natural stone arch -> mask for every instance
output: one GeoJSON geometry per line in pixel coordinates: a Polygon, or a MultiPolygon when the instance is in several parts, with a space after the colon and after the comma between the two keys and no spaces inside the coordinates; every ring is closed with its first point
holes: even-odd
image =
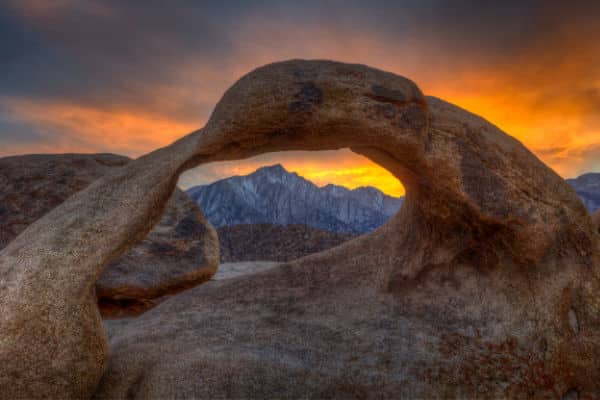
{"type": "MultiPolygon", "coordinates": [[[[453,323],[471,311],[474,325],[486,328],[485,337],[500,341],[513,331],[526,348],[542,331],[545,335],[543,374],[553,372],[557,390],[564,392],[575,387],[583,394],[598,390],[594,371],[598,371],[597,327],[598,241],[587,213],[571,188],[516,141],[482,119],[438,99],[424,97],[415,84],[406,79],[367,67],[324,61],[290,61],[261,67],[239,80],[221,99],[205,128],[137,160],[83,190],[30,227],[0,253],[0,372],[0,386],[10,388],[3,396],[84,397],[92,395],[106,365],[107,345],[91,290],[103,267],[146,234],[159,217],[181,171],[206,162],[243,158],[269,151],[335,149],[347,146],[387,168],[407,186],[407,200],[399,214],[379,230],[330,251],[290,264],[297,280],[311,280],[311,274],[320,276],[320,285],[363,285],[371,297],[383,296],[385,302],[417,312],[425,319],[441,314],[453,323]],[[490,316],[476,305],[482,302],[497,313],[496,326],[490,325],[490,316]],[[569,370],[588,371],[575,377],[568,374],[569,370]]],[[[462,393],[470,393],[470,383],[459,376],[427,386],[427,381],[412,382],[411,393],[430,393],[458,385],[462,393]]],[[[455,362],[459,374],[477,362],[466,357],[455,362]]],[[[430,356],[438,362],[441,353],[430,356]]]]}

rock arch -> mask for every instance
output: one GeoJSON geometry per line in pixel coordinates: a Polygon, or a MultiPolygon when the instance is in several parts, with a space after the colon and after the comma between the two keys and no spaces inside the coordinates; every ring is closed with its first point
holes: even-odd
{"type": "MultiPolygon", "coordinates": [[[[100,272],[111,261],[147,233],[159,217],[181,171],[206,162],[237,159],[272,151],[350,148],[387,168],[407,186],[407,200],[399,214],[379,230],[332,250],[288,264],[284,269],[256,278],[253,284],[269,283],[272,297],[288,296],[289,288],[315,289],[312,298],[326,300],[325,287],[338,294],[335,301],[369,314],[348,297],[346,289],[360,290],[366,304],[387,305],[379,311],[393,328],[380,328],[391,337],[400,335],[393,316],[407,320],[409,328],[427,322],[436,327],[421,344],[429,349],[426,357],[408,356],[407,349],[394,342],[385,350],[395,352],[404,363],[404,372],[383,373],[380,394],[399,389],[414,395],[476,393],[480,385],[488,395],[578,391],[583,394],[597,391],[600,354],[594,326],[598,326],[598,240],[585,209],[571,188],[518,142],[484,120],[442,100],[424,96],[415,84],[404,78],[368,67],[334,62],[296,60],[263,66],[240,79],[221,99],[205,127],[116,171],[79,193],[27,229],[0,253],[0,386],[9,388],[6,397],[88,397],[93,394],[107,364],[107,343],[91,290],[100,272]],[[493,357],[504,357],[524,370],[506,380],[486,381],[485,373],[494,374],[499,362],[493,357]],[[528,356],[540,363],[536,367],[513,361],[528,356]],[[406,372],[420,378],[408,382],[406,372]],[[573,314],[577,319],[577,331],[572,329],[573,314]],[[549,377],[551,383],[535,381],[549,377]]],[[[118,368],[132,369],[138,382],[152,378],[162,383],[168,374],[140,377],[140,362],[119,356],[119,347],[97,395],[119,395],[130,376],[119,378],[118,368]]],[[[355,393],[365,387],[367,377],[336,376],[315,386],[331,387],[331,380],[355,393]]],[[[249,288],[237,282],[227,289],[209,288],[200,290],[223,299],[226,293],[245,293],[249,288]]],[[[298,319],[315,312],[302,296],[298,319]]],[[[254,370],[261,383],[282,379],[254,370]]],[[[168,302],[149,313],[143,322],[174,305],[168,302]]],[[[349,321],[332,309],[342,327],[349,321]]],[[[239,379],[244,391],[257,386],[239,379]]],[[[415,343],[415,333],[405,333],[407,342],[415,343]]],[[[145,394],[169,394],[156,387],[145,394]]],[[[262,332],[273,328],[263,325],[254,328],[262,332]]],[[[293,386],[281,395],[295,393],[293,386]]],[[[344,361],[350,370],[355,361],[344,361]]],[[[124,339],[120,346],[133,346],[124,339]]],[[[312,391],[316,397],[327,393],[312,391]]]]}

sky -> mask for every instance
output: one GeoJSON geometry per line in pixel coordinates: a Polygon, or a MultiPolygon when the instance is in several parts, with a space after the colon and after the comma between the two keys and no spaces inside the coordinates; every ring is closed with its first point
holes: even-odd
{"type": "MultiPolygon", "coordinates": [[[[138,157],[203,126],[223,92],[244,74],[263,64],[293,58],[326,59],[365,64],[405,76],[416,82],[425,94],[437,96],[481,115],[521,141],[564,178],[600,170],[600,1],[508,1],[489,2],[465,0],[275,1],[171,1],[3,0],[0,4],[0,156],[34,153],[109,152],[138,157]]],[[[184,174],[179,184],[184,187],[209,182],[231,175],[250,173],[260,165],[280,163],[321,185],[332,182],[350,187],[373,185],[395,196],[403,193],[402,185],[386,171],[348,150],[333,152],[304,152],[272,153],[248,160],[207,165],[184,174]]]]}

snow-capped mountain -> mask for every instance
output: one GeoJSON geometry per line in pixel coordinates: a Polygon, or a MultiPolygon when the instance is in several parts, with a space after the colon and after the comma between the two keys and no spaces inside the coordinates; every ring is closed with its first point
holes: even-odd
{"type": "Polygon", "coordinates": [[[188,193],[199,205],[213,225],[218,227],[242,224],[266,223],[283,225],[301,224],[327,231],[336,232],[362,233],[370,231],[385,223],[401,206],[403,199],[389,196],[372,187],[363,187],[352,190],[332,184],[320,188],[297,174],[286,171],[280,164],[267,167],[263,167],[248,175],[231,177],[208,185],[198,186],[188,189],[188,193]]]}

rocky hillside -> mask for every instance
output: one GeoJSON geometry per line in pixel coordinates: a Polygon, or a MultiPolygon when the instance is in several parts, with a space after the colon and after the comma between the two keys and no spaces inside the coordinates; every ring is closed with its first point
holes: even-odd
{"type": "Polygon", "coordinates": [[[200,206],[211,223],[217,227],[245,224],[275,224],[279,225],[300,224],[330,232],[363,233],[373,230],[387,221],[401,206],[403,199],[391,197],[372,187],[363,187],[352,190],[331,184],[321,188],[295,173],[288,172],[280,164],[261,168],[249,175],[232,177],[207,185],[190,188],[187,192],[200,206]]]}
{"type": "Polygon", "coordinates": [[[568,179],[567,181],[576,191],[590,212],[593,212],[600,208],[600,173],[586,173],[574,179],[568,179]]]}
{"type": "MultiPolygon", "coordinates": [[[[95,288],[101,313],[104,317],[115,317],[136,315],[150,308],[163,297],[206,281],[215,273],[218,261],[216,253],[217,249],[216,234],[194,202],[180,190],[176,190],[171,196],[161,220],[147,236],[129,251],[110,264],[101,274],[95,288]]],[[[0,251],[4,248],[29,226],[49,212],[58,207],[70,197],[88,187],[92,182],[117,170],[131,162],[127,157],[111,154],[44,154],[0,158],[0,251]]],[[[96,240],[104,239],[99,235],[96,240]]]]}
{"type": "Polygon", "coordinates": [[[355,237],[355,234],[330,232],[323,231],[303,225],[289,225],[285,226],[268,224],[239,225],[222,227],[218,229],[221,248],[221,262],[260,261],[290,261],[314,253],[329,249],[355,237]]]}

